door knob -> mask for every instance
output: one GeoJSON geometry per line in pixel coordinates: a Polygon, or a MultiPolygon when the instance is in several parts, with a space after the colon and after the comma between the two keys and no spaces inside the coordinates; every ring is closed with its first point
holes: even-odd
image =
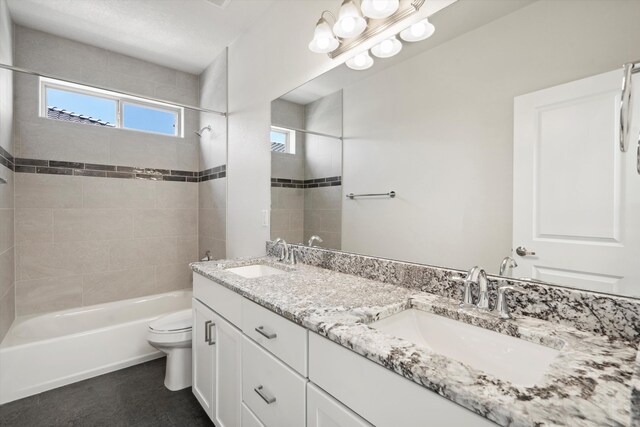
{"type": "Polygon", "coordinates": [[[525,247],[520,246],[516,248],[516,254],[523,257],[526,256],[532,256],[536,255],[536,253],[532,251],[528,251],[525,247]]]}

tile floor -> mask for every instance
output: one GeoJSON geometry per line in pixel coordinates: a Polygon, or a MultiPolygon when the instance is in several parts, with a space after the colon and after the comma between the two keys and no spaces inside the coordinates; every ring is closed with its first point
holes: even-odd
{"type": "Polygon", "coordinates": [[[75,426],[97,427],[102,426],[116,427],[127,426],[214,426],[193,395],[190,388],[175,392],[168,391],[164,386],[165,357],[132,367],[90,379],[19,400],[0,406],[0,426],[6,427],[75,426]]]}

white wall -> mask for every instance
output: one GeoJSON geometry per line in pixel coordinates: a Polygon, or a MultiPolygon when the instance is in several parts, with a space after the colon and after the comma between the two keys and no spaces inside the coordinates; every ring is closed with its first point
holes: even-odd
{"type": "Polygon", "coordinates": [[[269,237],[269,227],[262,225],[261,210],[270,210],[270,150],[268,140],[270,121],[270,102],[287,92],[337,65],[325,55],[316,54],[308,50],[307,46],[320,13],[326,9],[334,10],[338,5],[335,0],[322,0],[311,2],[295,0],[282,0],[275,3],[251,29],[229,47],[229,147],[227,233],[227,257],[262,255],[265,251],[265,242],[269,237]]]}
{"type": "Polygon", "coordinates": [[[395,200],[348,201],[343,204],[343,250],[464,269],[479,264],[495,273],[502,257],[510,254],[512,229],[512,173],[513,98],[518,95],[615,69],[625,62],[640,58],[640,2],[623,0],[563,1],[542,0],[421,54],[345,89],[344,94],[344,126],[345,136],[343,185],[346,192],[373,192],[395,190],[398,194],[395,200]]]}

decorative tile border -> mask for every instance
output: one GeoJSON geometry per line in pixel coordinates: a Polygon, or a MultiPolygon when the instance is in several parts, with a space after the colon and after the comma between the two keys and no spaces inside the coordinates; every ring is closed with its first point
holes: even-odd
{"type": "Polygon", "coordinates": [[[19,158],[11,158],[12,162],[10,169],[20,173],[27,173],[80,176],[109,178],[132,179],[141,179],[161,181],[186,182],[201,182],[226,177],[226,165],[222,165],[206,170],[198,172],[191,171],[149,168],[99,164],[63,161],[19,158]]]}
{"type": "Polygon", "coordinates": [[[7,151],[2,147],[0,147],[0,164],[4,166],[13,171],[14,171],[15,164],[14,162],[15,160],[13,156],[7,151]]]}
{"type": "MultiPolygon", "coordinates": [[[[525,316],[570,326],[580,330],[604,335],[616,339],[626,339],[640,344],[640,299],[605,294],[564,287],[510,279],[500,279],[490,275],[490,302],[494,303],[498,280],[525,288],[527,292],[511,294],[508,303],[511,310],[515,315],[525,316]]],[[[368,256],[339,251],[292,244],[299,262],[343,273],[383,282],[459,300],[461,300],[463,284],[452,279],[466,275],[463,271],[368,256]]],[[[268,241],[266,247],[268,255],[279,256],[281,251],[280,247],[274,249],[272,242],[268,241]]],[[[477,299],[477,290],[474,286],[474,293],[477,299]]]]}
{"type": "Polygon", "coordinates": [[[341,186],[341,176],[335,176],[333,177],[319,178],[315,179],[303,180],[299,180],[283,178],[271,178],[271,187],[296,188],[305,189],[310,188],[314,188],[334,186],[341,186]]]}

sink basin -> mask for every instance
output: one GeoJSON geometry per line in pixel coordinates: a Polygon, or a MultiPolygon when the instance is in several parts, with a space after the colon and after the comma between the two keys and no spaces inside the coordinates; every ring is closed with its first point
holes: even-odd
{"type": "Polygon", "coordinates": [[[274,275],[287,273],[286,271],[265,265],[260,264],[251,265],[245,266],[226,269],[228,271],[243,277],[248,278],[255,278],[274,275]]]}
{"type": "Polygon", "coordinates": [[[370,324],[370,326],[387,334],[398,337],[428,348],[434,352],[458,361],[514,384],[522,386],[531,386],[538,384],[558,354],[558,350],[444,317],[415,309],[409,309],[370,324]]]}

